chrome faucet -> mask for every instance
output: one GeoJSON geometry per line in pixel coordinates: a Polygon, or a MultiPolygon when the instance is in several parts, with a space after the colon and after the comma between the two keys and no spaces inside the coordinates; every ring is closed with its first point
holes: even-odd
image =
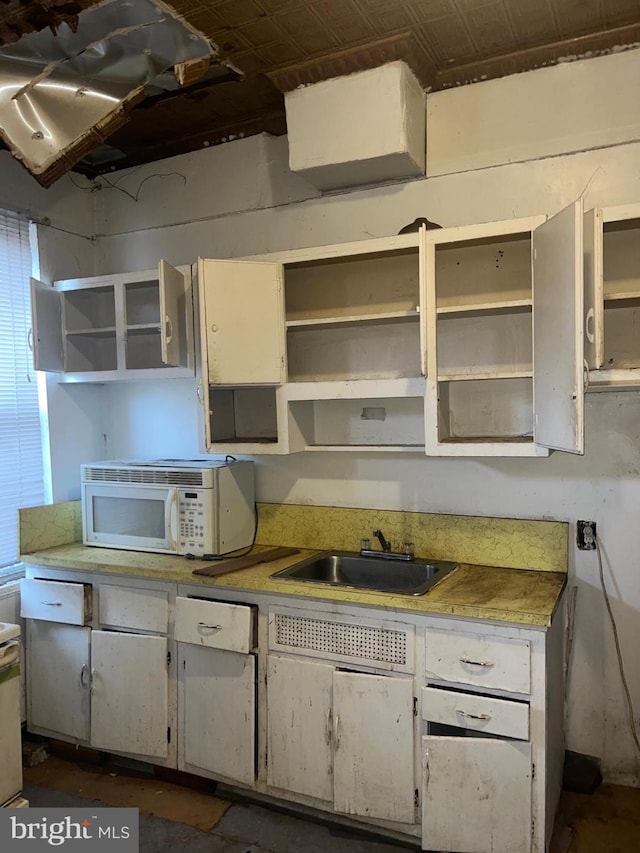
{"type": "Polygon", "coordinates": [[[374,529],[371,534],[378,539],[382,550],[371,549],[371,539],[362,539],[361,542],[360,556],[367,557],[372,557],[380,559],[389,559],[407,561],[412,561],[414,558],[414,551],[413,544],[408,542],[404,542],[402,552],[394,552],[390,543],[380,529],[374,529]]]}
{"type": "Polygon", "coordinates": [[[372,535],[377,538],[384,552],[391,552],[392,548],[390,543],[386,539],[382,531],[378,529],[374,529],[372,532],[372,535]]]}

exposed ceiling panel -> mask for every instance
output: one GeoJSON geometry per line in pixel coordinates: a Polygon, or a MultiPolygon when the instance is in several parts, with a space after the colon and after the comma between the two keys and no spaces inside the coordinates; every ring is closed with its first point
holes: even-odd
{"type": "MultiPolygon", "coordinates": [[[[241,73],[216,76],[171,97],[144,100],[128,115],[128,121],[111,135],[99,161],[84,163],[87,172],[149,161],[261,131],[277,134],[286,132],[283,93],[295,87],[404,58],[427,90],[435,90],[533,69],[571,58],[623,49],[640,43],[640,0],[408,0],[172,0],[174,10],[218,47],[220,58],[241,73]]],[[[87,2],[27,3],[3,0],[0,16],[0,42],[14,40],[22,32],[42,26],[60,27],[67,18],[72,27],[75,12],[87,2]]]]}

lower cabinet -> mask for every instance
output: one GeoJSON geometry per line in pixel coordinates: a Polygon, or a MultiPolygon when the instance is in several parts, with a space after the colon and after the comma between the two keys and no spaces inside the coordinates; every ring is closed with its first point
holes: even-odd
{"type": "Polygon", "coordinates": [[[255,656],[183,643],[178,643],[178,716],[179,720],[178,769],[194,773],[204,773],[253,786],[256,775],[255,755],[256,721],[256,675],[255,656]]]}
{"type": "Polygon", "coordinates": [[[531,775],[531,743],[482,738],[425,736],[422,740],[423,757],[422,834],[422,849],[461,853],[488,853],[493,850],[514,853],[529,853],[532,844],[531,775]]]}
{"type": "Polygon", "coordinates": [[[27,623],[27,722],[29,731],[59,736],[103,750],[134,755],[161,763],[168,759],[171,736],[169,713],[169,667],[168,644],[166,637],[95,630],[89,628],[29,619],[27,623]]]}
{"type": "Polygon", "coordinates": [[[203,586],[121,580],[62,571],[29,580],[21,607],[26,620],[27,718],[29,731],[163,765],[257,792],[259,796],[331,814],[443,853],[544,853],[549,847],[561,784],[564,749],[562,718],[564,688],[562,600],[549,627],[511,626],[318,601],[292,607],[290,599],[203,586]]]}
{"type": "Polygon", "coordinates": [[[169,683],[168,672],[168,646],[166,637],[93,630],[91,638],[91,746],[98,749],[135,754],[155,759],[167,759],[171,735],[169,723],[168,698],[169,683]]]}
{"type": "Polygon", "coordinates": [[[267,781],[269,786],[312,797],[332,803],[334,811],[345,814],[404,823],[415,822],[414,789],[414,766],[413,679],[339,669],[335,666],[269,654],[267,666],[267,781]]]}
{"type": "Polygon", "coordinates": [[[86,627],[26,619],[26,674],[27,724],[30,731],[55,732],[76,742],[88,743],[90,736],[90,693],[89,689],[91,628],[86,627]]]}

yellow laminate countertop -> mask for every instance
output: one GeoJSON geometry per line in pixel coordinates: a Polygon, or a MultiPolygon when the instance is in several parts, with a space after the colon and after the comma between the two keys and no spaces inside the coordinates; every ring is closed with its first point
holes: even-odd
{"type": "MultiPolygon", "coordinates": [[[[223,561],[213,563],[176,556],[91,547],[75,543],[20,555],[25,563],[44,567],[155,579],[311,599],[348,603],[425,614],[439,614],[514,623],[527,626],[545,627],[549,625],[566,582],[566,573],[490,567],[462,563],[423,596],[410,596],[334,587],[326,585],[282,579],[271,579],[270,575],[300,561],[315,552],[301,549],[298,554],[212,578],[192,574],[194,569],[209,566],[223,566],[223,561]]],[[[254,551],[268,550],[271,546],[256,545],[254,551]]]]}

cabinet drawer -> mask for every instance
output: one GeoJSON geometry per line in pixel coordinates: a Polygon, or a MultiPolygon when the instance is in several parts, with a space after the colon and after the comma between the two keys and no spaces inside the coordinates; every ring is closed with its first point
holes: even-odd
{"type": "Polygon", "coordinates": [[[430,678],[526,694],[530,693],[530,650],[528,641],[492,636],[473,635],[450,631],[431,630],[426,633],[426,676],[430,678]]]}
{"type": "Polygon", "coordinates": [[[108,626],[142,630],[154,633],[166,633],[168,628],[168,594],[164,591],[123,587],[101,584],[98,588],[98,605],[99,621],[101,625],[108,626]]]}
{"type": "Polygon", "coordinates": [[[175,641],[244,653],[249,653],[254,646],[253,637],[254,609],[249,606],[191,598],[177,597],[176,602],[175,625],[175,641]]]}
{"type": "Polygon", "coordinates": [[[23,579],[21,583],[21,617],[68,624],[83,625],[92,619],[92,588],[90,584],[42,580],[38,579],[23,579]]]}
{"type": "Polygon", "coordinates": [[[489,734],[500,735],[521,740],[529,740],[529,706],[525,703],[429,687],[422,690],[422,719],[434,722],[489,734]]]}

